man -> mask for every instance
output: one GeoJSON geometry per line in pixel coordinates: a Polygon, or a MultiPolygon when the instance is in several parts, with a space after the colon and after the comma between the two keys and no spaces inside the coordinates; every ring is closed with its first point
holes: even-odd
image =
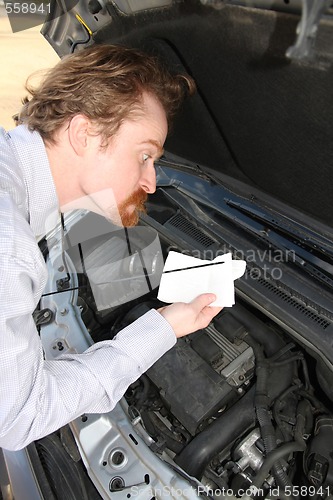
{"type": "Polygon", "coordinates": [[[88,208],[120,224],[131,226],[138,222],[138,211],[142,209],[148,194],[156,191],[154,161],[161,155],[170,120],[183,97],[194,85],[190,77],[172,76],[153,59],[136,51],[119,47],[95,46],[63,59],[48,75],[38,89],[29,89],[32,96],[25,104],[20,117],[21,125],[7,134],[2,128],[0,136],[0,270],[1,288],[0,333],[1,337],[0,394],[0,446],[7,449],[20,449],[32,441],[52,432],[84,413],[100,413],[110,411],[129,386],[175,343],[176,339],[206,326],[220,309],[207,306],[216,298],[211,294],[201,295],[190,304],[177,303],[148,313],[120,332],[113,340],[97,343],[85,352],[77,355],[65,355],[55,361],[45,361],[40,340],[32,318],[47,279],[44,261],[36,242],[36,236],[43,234],[47,220],[54,210],[63,212],[75,208],[88,208]]]}

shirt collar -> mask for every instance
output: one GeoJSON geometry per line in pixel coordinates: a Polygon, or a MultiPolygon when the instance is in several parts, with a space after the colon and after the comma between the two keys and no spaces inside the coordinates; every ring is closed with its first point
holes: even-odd
{"type": "Polygon", "coordinates": [[[35,131],[31,132],[25,125],[20,125],[9,132],[8,135],[16,151],[20,164],[26,187],[27,195],[28,211],[30,219],[29,222],[32,230],[36,236],[40,236],[44,235],[56,225],[59,217],[59,204],[53,179],[44,143],[39,133],[35,131]]]}

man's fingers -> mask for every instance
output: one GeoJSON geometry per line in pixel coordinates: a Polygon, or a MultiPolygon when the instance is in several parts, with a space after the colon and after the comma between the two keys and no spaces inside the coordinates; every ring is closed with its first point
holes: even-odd
{"type": "Polygon", "coordinates": [[[175,303],[158,309],[161,315],[169,322],[178,338],[198,330],[207,326],[213,318],[223,308],[219,307],[210,307],[208,306],[216,300],[215,294],[209,293],[198,295],[191,303],[175,303]]]}
{"type": "Polygon", "coordinates": [[[216,298],[215,294],[210,293],[206,293],[198,296],[194,299],[191,301],[191,305],[196,309],[198,313],[207,306],[216,300],[216,298]]]}
{"type": "Polygon", "coordinates": [[[209,307],[209,305],[216,300],[216,295],[209,293],[200,295],[195,299],[191,302],[191,306],[194,307],[197,317],[196,319],[197,327],[200,328],[206,327],[216,315],[221,311],[222,307],[209,307]]]}

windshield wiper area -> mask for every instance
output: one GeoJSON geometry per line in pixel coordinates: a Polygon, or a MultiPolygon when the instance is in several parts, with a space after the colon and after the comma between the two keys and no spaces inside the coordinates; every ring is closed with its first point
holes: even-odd
{"type": "Polygon", "coordinates": [[[237,221],[241,226],[265,240],[275,247],[284,250],[293,251],[294,261],[310,274],[331,287],[333,287],[333,266],[331,263],[333,259],[333,246],[331,241],[323,236],[317,234],[309,228],[303,227],[294,221],[291,222],[262,210],[258,207],[253,207],[247,204],[229,199],[225,201],[228,206],[238,212],[237,221]]]}

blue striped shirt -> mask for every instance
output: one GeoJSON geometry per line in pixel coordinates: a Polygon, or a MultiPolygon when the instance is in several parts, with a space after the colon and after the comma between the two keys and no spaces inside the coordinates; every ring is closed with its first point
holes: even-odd
{"type": "Polygon", "coordinates": [[[117,334],[114,339],[97,343],[81,354],[67,354],[54,360],[45,360],[41,342],[32,317],[47,281],[47,273],[45,263],[36,241],[37,235],[42,235],[51,214],[58,211],[58,201],[43,141],[37,132],[30,132],[23,124],[8,133],[0,128],[0,356],[0,447],[12,450],[23,448],[32,441],[54,431],[84,413],[101,413],[110,411],[122,396],[129,385],[143,373],[160,357],[176,343],[176,337],[169,323],[155,310],[150,311],[117,334]]]}

